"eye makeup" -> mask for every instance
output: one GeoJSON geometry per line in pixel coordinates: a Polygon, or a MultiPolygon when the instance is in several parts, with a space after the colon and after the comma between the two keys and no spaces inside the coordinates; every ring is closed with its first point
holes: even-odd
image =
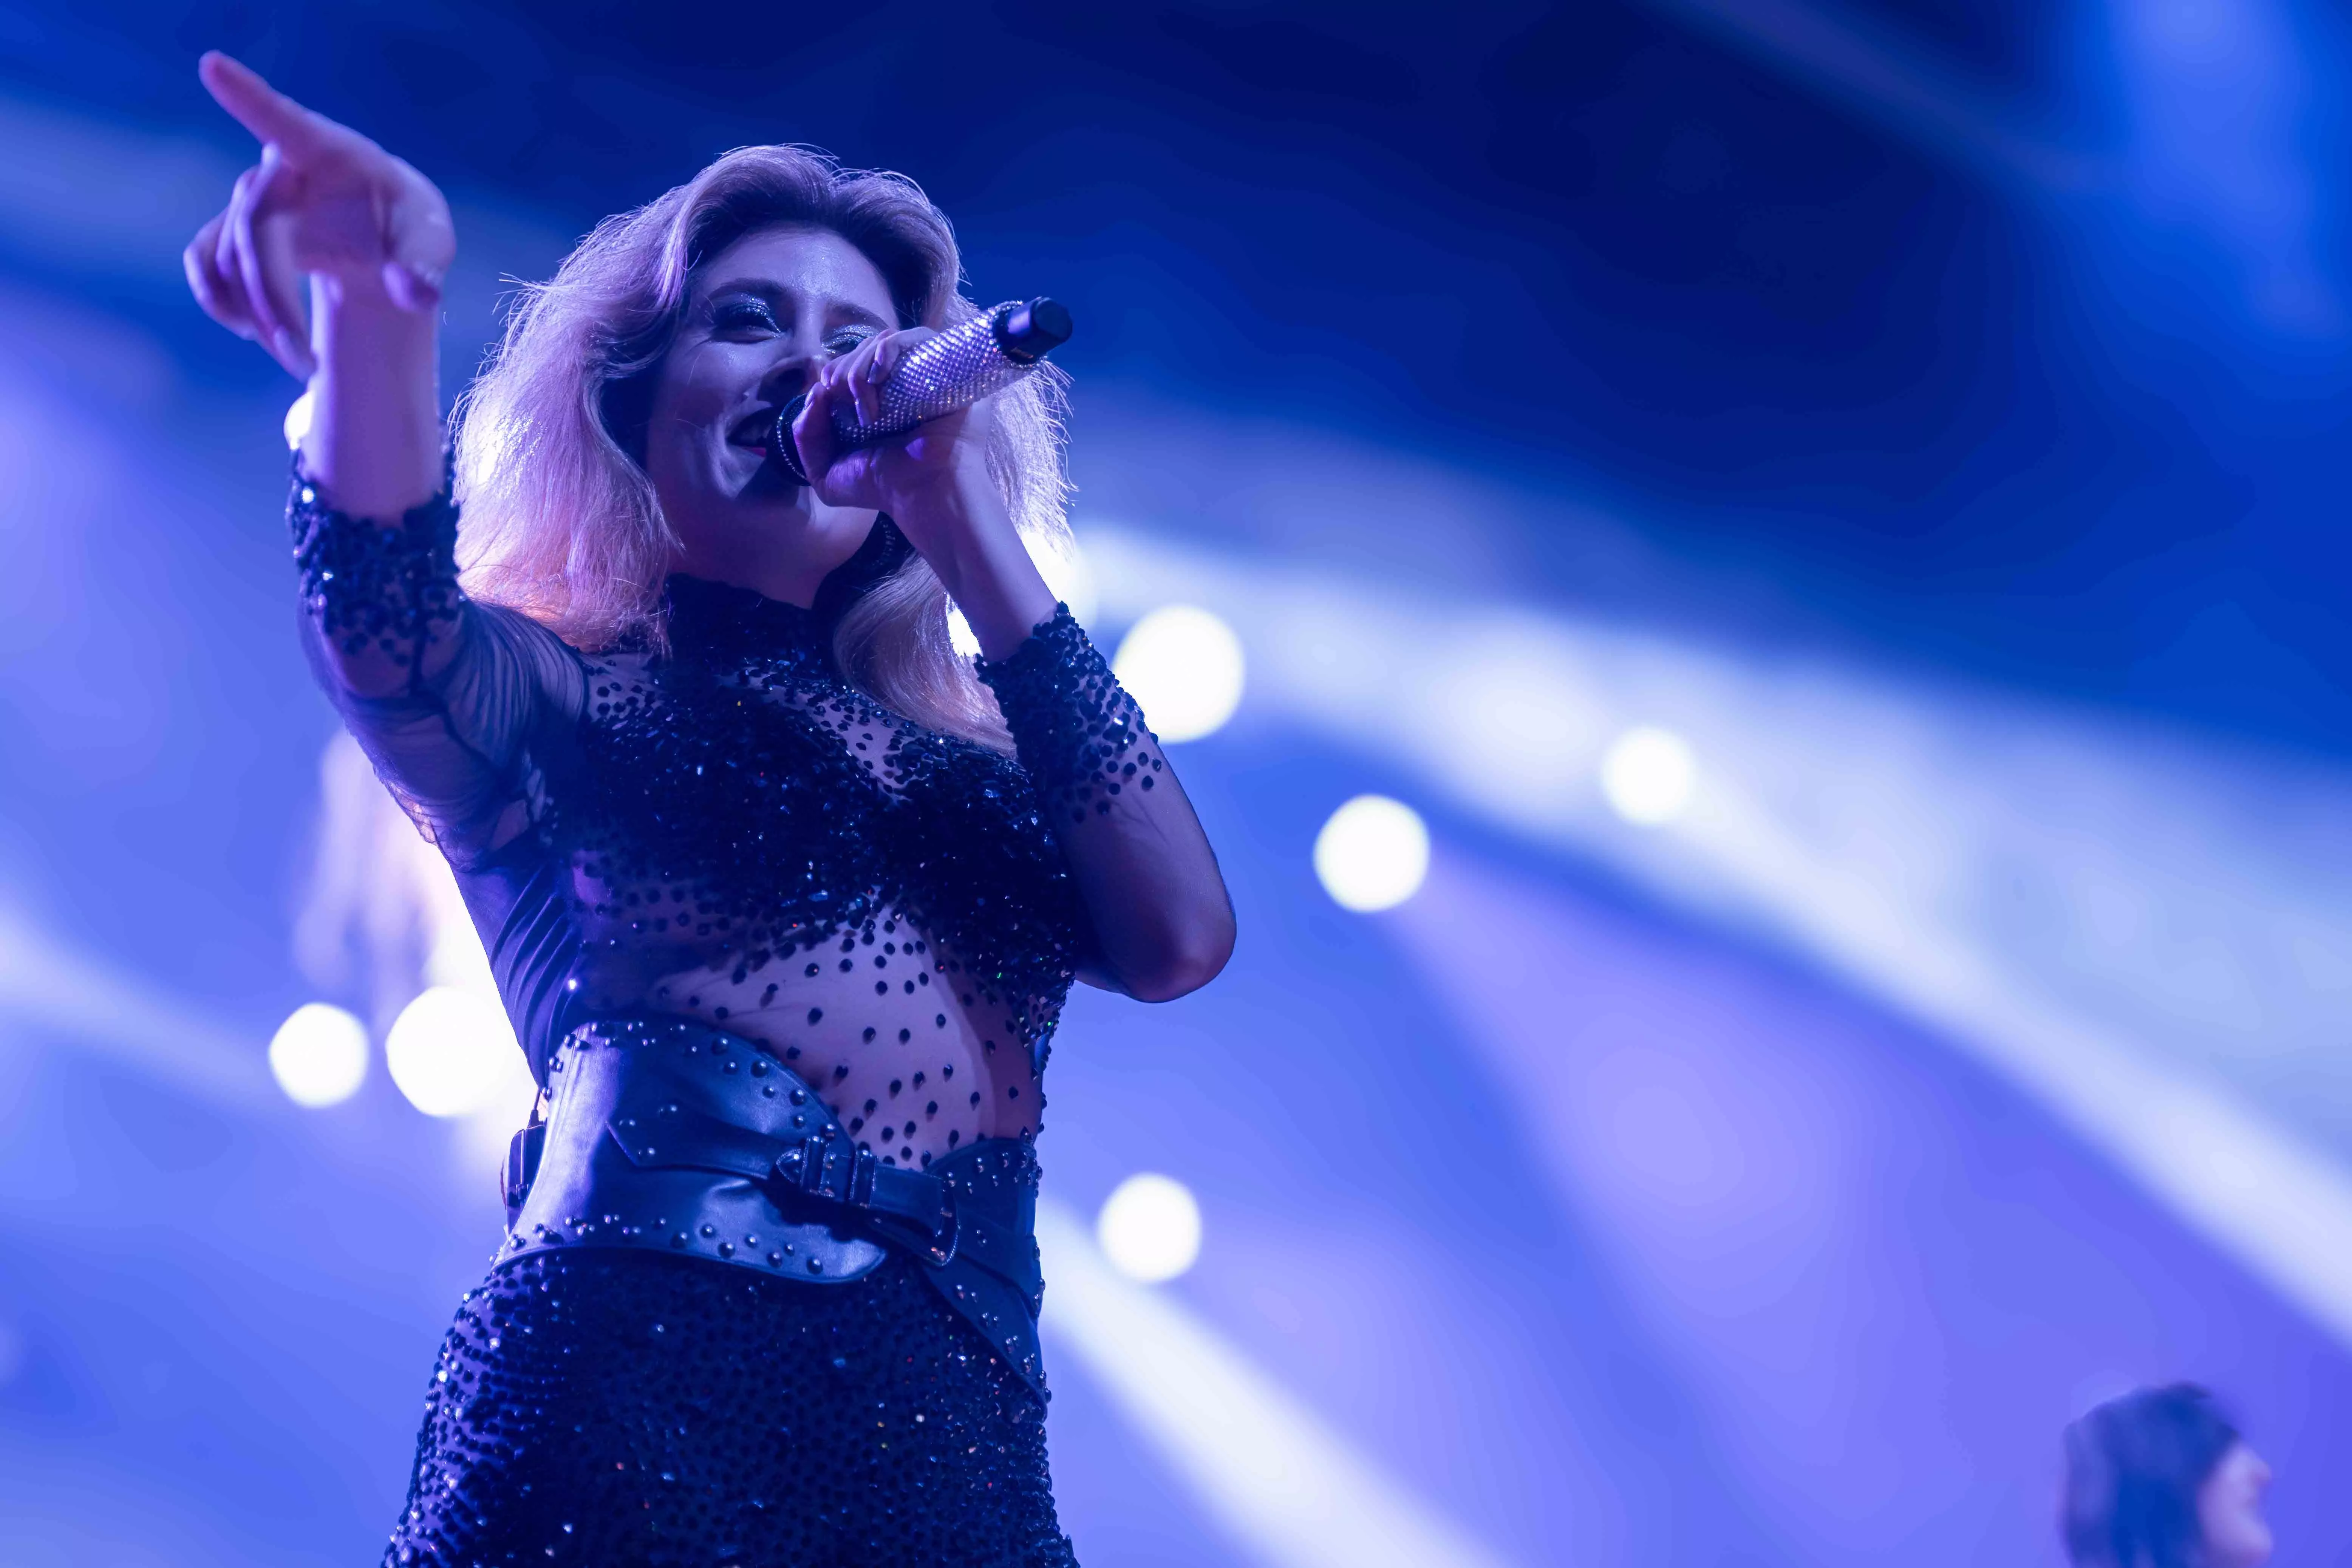
{"type": "MultiPolygon", "coordinates": [[[[750,284],[727,284],[715,290],[704,308],[711,332],[719,337],[758,333],[789,333],[793,329],[792,301],[773,287],[750,284]]],[[[827,327],[823,341],[824,351],[833,356],[848,353],[886,327],[867,311],[855,305],[834,305],[834,310],[843,319],[827,327]]]]}
{"type": "Polygon", "coordinates": [[[721,335],[756,331],[776,332],[783,330],[767,301],[756,296],[740,295],[713,300],[709,310],[712,332],[721,335]]]}

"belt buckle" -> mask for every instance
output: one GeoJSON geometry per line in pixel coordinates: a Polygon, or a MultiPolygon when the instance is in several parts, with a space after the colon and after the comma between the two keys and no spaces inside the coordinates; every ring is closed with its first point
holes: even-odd
{"type": "Polygon", "coordinates": [[[851,1151],[851,1163],[847,1176],[845,1202],[854,1206],[870,1207],[873,1202],[876,1174],[879,1160],[870,1148],[859,1147],[851,1151]]]}
{"type": "MultiPolygon", "coordinates": [[[[902,1237],[917,1224],[897,1216],[877,1216],[874,1213],[875,1186],[879,1160],[870,1148],[851,1146],[845,1138],[829,1133],[809,1135],[788,1146],[774,1159],[773,1173],[785,1185],[813,1198],[866,1212],[869,1225],[881,1218],[891,1231],[902,1237]]],[[[960,1222],[954,1187],[941,1181],[940,1211],[919,1246],[921,1256],[934,1267],[945,1266],[956,1257],[960,1238],[960,1222]]]]}
{"type": "Polygon", "coordinates": [[[809,1135],[787,1146],[774,1160],[773,1172],[789,1186],[813,1197],[839,1201],[832,1178],[836,1160],[831,1139],[823,1135],[809,1135]]]}
{"type": "Polygon", "coordinates": [[[871,1205],[877,1159],[870,1149],[852,1148],[846,1141],[830,1133],[810,1135],[787,1147],[775,1160],[774,1172],[789,1185],[812,1197],[851,1206],[871,1205]]]}

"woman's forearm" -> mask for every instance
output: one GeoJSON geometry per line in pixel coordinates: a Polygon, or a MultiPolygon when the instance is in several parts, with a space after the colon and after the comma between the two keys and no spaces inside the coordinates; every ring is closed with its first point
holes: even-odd
{"type": "Polygon", "coordinates": [[[1055,613],[1056,599],[1038,571],[1002,496],[975,453],[966,472],[897,501],[891,516],[916,540],[988,658],[1006,658],[1055,613]]]}
{"type": "Polygon", "coordinates": [[[1168,1000],[1202,985],[1223,967],[1235,939],[1233,911],[1213,853],[1184,793],[1135,704],[1067,611],[1057,610],[1004,658],[983,661],[980,675],[996,694],[1089,917],[1097,952],[1084,976],[1144,1000],[1168,1000]]]}
{"type": "Polygon", "coordinates": [[[382,293],[314,278],[312,417],[300,447],[306,500],[298,496],[298,556],[327,679],[362,699],[392,695],[439,674],[455,649],[458,601],[446,508],[430,519],[420,513],[442,490],[444,462],[436,369],[437,310],[406,309],[382,293]]]}
{"type": "Polygon", "coordinates": [[[437,310],[405,309],[380,289],[320,277],[313,279],[313,348],[319,367],[310,384],[313,417],[300,447],[304,471],[337,509],[354,516],[391,522],[436,496],[442,483],[444,436],[437,382],[437,310]]]}
{"type": "Polygon", "coordinates": [[[992,689],[1088,915],[1095,950],[1081,976],[1150,1001],[1179,996],[1213,978],[1232,952],[1235,929],[1230,901],[1206,837],[1140,712],[1076,621],[1059,606],[1026,550],[985,457],[986,404],[919,428],[903,447],[850,458],[837,480],[829,429],[832,406],[882,366],[887,333],[825,366],[796,430],[803,458],[835,505],[879,504],[932,567],[982,645],[981,679],[992,689]]]}

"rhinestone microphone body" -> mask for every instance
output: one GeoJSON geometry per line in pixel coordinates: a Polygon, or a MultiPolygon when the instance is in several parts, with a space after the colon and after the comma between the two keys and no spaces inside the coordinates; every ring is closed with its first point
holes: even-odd
{"type": "MultiPolygon", "coordinates": [[[[836,405],[832,426],[838,447],[845,451],[877,445],[968,405],[1028,375],[1073,331],[1069,311],[1055,300],[1043,297],[1027,301],[1008,301],[936,334],[907,351],[880,389],[878,413],[871,422],[863,421],[850,404],[836,405]]],[[[791,430],[806,401],[804,393],[787,403],[777,416],[769,445],[771,460],[796,483],[808,484],[791,430]]]]}

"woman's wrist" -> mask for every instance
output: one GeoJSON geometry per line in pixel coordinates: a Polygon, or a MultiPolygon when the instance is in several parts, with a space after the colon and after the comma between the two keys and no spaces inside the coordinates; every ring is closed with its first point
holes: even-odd
{"type": "Polygon", "coordinates": [[[320,279],[313,280],[313,341],[318,368],[310,386],[313,416],[301,445],[304,469],[341,510],[385,521],[399,518],[437,494],[442,483],[445,438],[437,391],[437,312],[402,308],[373,279],[320,279]]]}
{"type": "Polygon", "coordinates": [[[1055,612],[1056,600],[1035,566],[999,491],[980,462],[896,499],[889,514],[926,559],[971,627],[985,656],[994,660],[1007,657],[1055,612]]]}

